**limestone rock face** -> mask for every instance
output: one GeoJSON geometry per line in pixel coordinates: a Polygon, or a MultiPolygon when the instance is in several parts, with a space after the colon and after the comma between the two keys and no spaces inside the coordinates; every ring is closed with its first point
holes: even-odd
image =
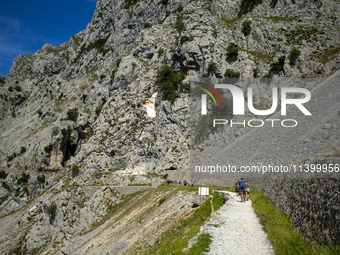
{"type": "MultiPolygon", "coordinates": [[[[271,69],[270,64],[277,61],[280,56],[287,56],[283,70],[273,74],[277,76],[300,77],[311,77],[330,74],[339,69],[339,19],[338,15],[339,5],[336,1],[328,1],[321,5],[311,2],[287,3],[279,0],[273,8],[268,0],[256,6],[251,10],[243,10],[241,4],[233,1],[221,2],[207,2],[173,1],[164,5],[158,1],[150,3],[142,1],[129,6],[120,1],[98,1],[93,18],[85,30],[80,32],[58,47],[46,44],[33,55],[18,56],[14,62],[9,75],[5,77],[1,93],[1,121],[0,150],[1,168],[61,171],[67,161],[70,165],[78,163],[83,171],[100,171],[111,168],[126,169],[145,166],[147,171],[157,172],[167,169],[184,169],[188,168],[188,95],[183,92],[174,104],[163,100],[156,81],[157,69],[163,65],[170,65],[186,74],[186,81],[203,76],[222,78],[226,69],[240,72],[241,79],[252,78],[256,69],[258,77],[267,74],[271,69]],[[237,58],[227,58],[227,48],[230,43],[238,44],[239,50],[237,58]],[[289,59],[289,54],[294,47],[301,51],[293,65],[289,59]],[[249,35],[245,36],[242,23],[247,20],[252,21],[249,35]],[[145,99],[154,100],[152,111],[143,105],[145,99]],[[9,161],[8,157],[14,154],[18,155],[21,147],[26,147],[26,152],[9,161]],[[67,114],[75,109],[77,117],[73,119],[67,114]],[[183,30],[174,29],[176,23],[183,23],[183,30]],[[7,90],[17,85],[21,86],[21,90],[7,90]],[[65,134],[61,133],[63,129],[71,130],[65,134]],[[52,149],[45,151],[45,147],[51,145],[52,149]],[[214,69],[208,69],[213,62],[214,69]]],[[[271,91],[265,87],[255,87],[255,104],[264,99],[270,106],[271,91]]],[[[229,139],[240,136],[239,131],[229,134],[229,139]]]]}
{"type": "MultiPolygon", "coordinates": [[[[180,97],[173,103],[165,99],[156,78],[159,68],[165,65],[171,66],[185,75],[183,83],[203,77],[214,79],[224,77],[227,69],[240,73],[240,80],[244,81],[272,73],[275,77],[311,77],[323,80],[340,69],[340,2],[331,0],[317,1],[272,1],[266,0],[250,9],[242,5],[242,1],[163,1],[133,1],[129,4],[118,0],[99,0],[91,22],[87,25],[86,29],[71,37],[69,41],[57,46],[46,44],[34,54],[16,57],[9,74],[0,81],[0,169],[11,174],[0,181],[10,186],[0,187],[0,216],[10,213],[26,204],[27,200],[35,197],[47,189],[51,190],[58,178],[67,175],[68,185],[124,186],[122,193],[127,193],[138,188],[125,190],[125,186],[139,184],[156,186],[166,181],[162,178],[166,170],[187,170],[189,166],[189,94],[179,90],[180,97]],[[282,55],[286,57],[282,70],[273,70],[271,64],[277,62],[282,55]],[[232,43],[238,45],[238,56],[228,57],[228,46],[232,43]],[[26,185],[18,184],[17,180],[23,171],[31,175],[26,185]],[[251,21],[250,33],[245,36],[243,25],[245,21],[251,21]],[[42,185],[36,178],[45,174],[49,184],[42,185]],[[294,59],[289,55],[295,47],[300,53],[294,59]]],[[[97,215],[88,204],[77,211],[87,219],[69,231],[76,233],[85,229],[102,216],[108,204],[94,199],[93,204],[101,209],[97,215]]],[[[254,104],[262,103],[263,107],[271,107],[271,88],[263,84],[253,84],[254,104]]],[[[240,138],[250,130],[246,129],[229,129],[224,138],[228,144],[240,138]]],[[[53,196],[49,194],[44,195],[37,210],[47,219],[46,211],[53,196]]],[[[53,224],[63,230],[68,223],[57,212],[53,224]]],[[[62,200],[68,198],[67,192],[57,195],[62,200]]],[[[38,241],[31,240],[32,248],[40,246],[38,241]]],[[[241,89],[246,92],[249,84],[245,84],[241,89]]],[[[59,240],[63,238],[62,234],[56,234],[59,240]]],[[[309,90],[314,86],[305,85],[309,90]]],[[[25,218],[22,222],[30,222],[25,218]]]]}

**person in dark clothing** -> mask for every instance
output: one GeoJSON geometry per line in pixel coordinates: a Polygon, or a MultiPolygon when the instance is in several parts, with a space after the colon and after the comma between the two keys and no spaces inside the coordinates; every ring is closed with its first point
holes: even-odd
{"type": "Polygon", "coordinates": [[[235,183],[235,188],[236,196],[238,196],[239,192],[239,187],[238,183],[235,183]]]}

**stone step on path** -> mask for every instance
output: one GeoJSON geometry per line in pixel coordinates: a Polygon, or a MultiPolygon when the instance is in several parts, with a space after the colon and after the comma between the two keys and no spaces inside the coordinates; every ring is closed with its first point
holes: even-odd
{"type": "Polygon", "coordinates": [[[240,197],[233,192],[224,191],[222,192],[229,194],[229,199],[221,208],[212,215],[211,219],[202,226],[200,230],[201,233],[209,233],[212,237],[212,242],[210,246],[210,251],[205,254],[213,255],[242,254],[253,255],[270,255],[274,254],[271,244],[268,239],[266,233],[263,229],[253,209],[251,200],[242,203],[240,197]]]}

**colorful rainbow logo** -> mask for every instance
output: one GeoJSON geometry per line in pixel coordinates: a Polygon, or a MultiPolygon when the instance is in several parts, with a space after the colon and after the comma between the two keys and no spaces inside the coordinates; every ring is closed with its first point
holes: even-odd
{"type": "MultiPolygon", "coordinates": [[[[220,97],[216,90],[214,88],[207,84],[200,82],[195,82],[201,84],[205,86],[211,90],[217,97],[222,107],[222,102],[220,97]]],[[[217,105],[216,101],[214,97],[211,93],[211,92],[206,89],[199,87],[197,87],[197,88],[202,90],[206,92],[213,100],[215,104],[216,107],[217,105]]]]}

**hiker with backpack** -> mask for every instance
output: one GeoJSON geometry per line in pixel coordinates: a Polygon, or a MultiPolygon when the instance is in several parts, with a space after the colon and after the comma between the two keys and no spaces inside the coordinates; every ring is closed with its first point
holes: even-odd
{"type": "Polygon", "coordinates": [[[245,183],[244,178],[241,178],[241,181],[239,182],[240,184],[240,188],[241,202],[245,202],[246,196],[246,181],[245,183]]]}
{"type": "Polygon", "coordinates": [[[250,185],[246,179],[246,200],[249,201],[249,195],[250,189],[250,185]]]}
{"type": "Polygon", "coordinates": [[[238,183],[235,183],[235,188],[236,196],[238,196],[239,191],[239,187],[238,183]]]}

